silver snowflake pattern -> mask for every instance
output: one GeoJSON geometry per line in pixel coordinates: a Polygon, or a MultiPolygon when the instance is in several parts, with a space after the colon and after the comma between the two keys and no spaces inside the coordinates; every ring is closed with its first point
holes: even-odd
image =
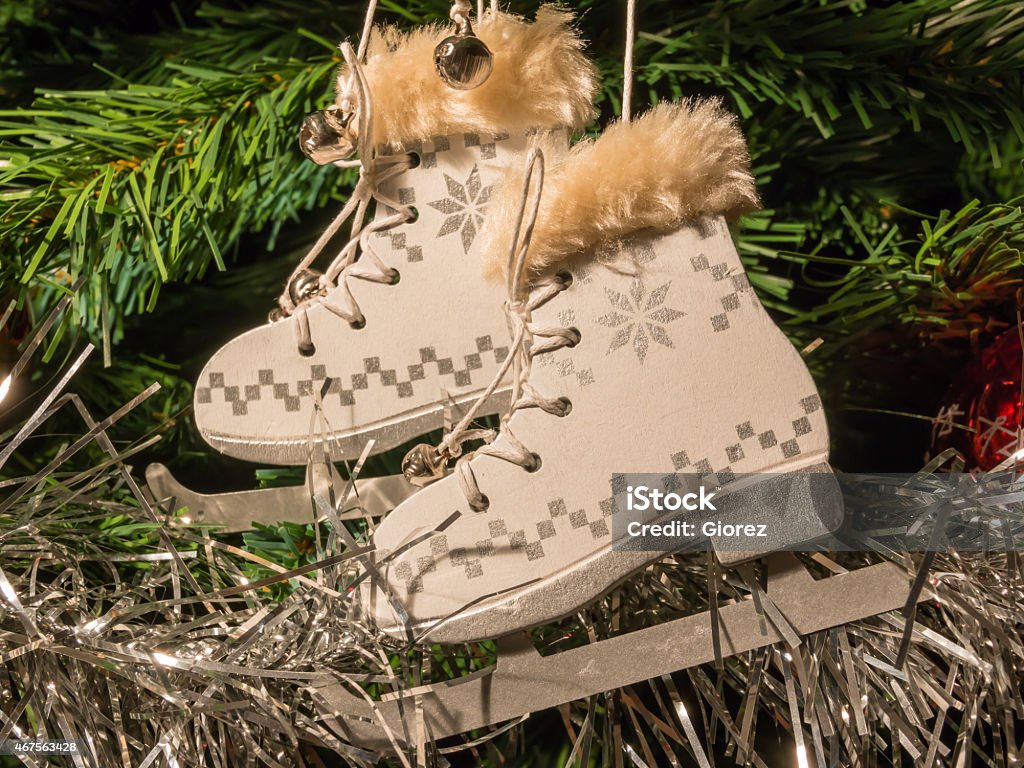
{"type": "Polygon", "coordinates": [[[663,306],[668,294],[671,282],[666,283],[648,293],[641,279],[634,279],[628,295],[606,288],[610,302],[615,310],[597,319],[601,325],[619,329],[615,334],[608,349],[608,354],[630,342],[639,361],[643,363],[648,351],[650,339],[667,348],[675,348],[672,340],[664,326],[684,316],[684,312],[663,306]]]}
{"type": "Polygon", "coordinates": [[[460,232],[464,251],[468,252],[484,219],[485,207],[489,200],[492,186],[482,187],[477,166],[474,165],[465,183],[461,184],[447,174],[444,174],[449,197],[427,204],[447,216],[437,236],[441,237],[456,232],[460,232]]]}

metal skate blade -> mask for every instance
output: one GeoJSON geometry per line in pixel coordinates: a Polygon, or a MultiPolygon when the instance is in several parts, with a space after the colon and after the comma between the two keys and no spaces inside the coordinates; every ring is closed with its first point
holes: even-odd
{"type": "MultiPolygon", "coordinates": [[[[176,480],[166,466],[152,463],[146,469],[146,481],[150,492],[157,503],[171,503],[176,510],[186,506],[196,521],[222,525],[227,532],[250,530],[254,523],[272,525],[283,522],[310,523],[315,518],[308,485],[252,490],[218,494],[205,494],[192,491],[176,480]]],[[[351,496],[342,512],[342,519],[384,516],[416,490],[401,474],[381,477],[359,478],[356,486],[358,493],[351,496]]],[[[341,488],[336,488],[336,494],[340,497],[341,488]]]]}
{"type": "MultiPolygon", "coordinates": [[[[437,739],[500,723],[579,699],[713,661],[715,656],[710,610],[549,656],[540,656],[524,633],[498,639],[499,658],[495,666],[471,676],[436,685],[418,696],[428,732],[437,739]]],[[[769,555],[767,592],[782,628],[771,617],[762,630],[754,599],[719,607],[721,654],[727,657],[780,642],[792,633],[803,636],[903,607],[908,597],[911,577],[895,563],[883,563],[816,581],[791,553],[769,555]]],[[[404,734],[402,712],[412,712],[411,701],[401,702],[395,698],[373,703],[357,697],[335,682],[318,687],[326,706],[325,721],[334,723],[338,736],[357,746],[383,752],[394,749],[386,732],[404,734]]]]}

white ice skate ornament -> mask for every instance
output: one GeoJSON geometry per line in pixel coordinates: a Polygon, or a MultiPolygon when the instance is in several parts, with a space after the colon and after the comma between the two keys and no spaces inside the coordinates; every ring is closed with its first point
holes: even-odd
{"type": "MultiPolygon", "coordinates": [[[[344,120],[346,147],[335,135],[311,136],[324,121],[305,122],[302,137],[305,151],[347,154],[347,141],[358,139],[366,163],[337,163],[360,166],[361,195],[377,202],[375,219],[322,276],[299,265],[273,322],[231,341],[211,358],[196,387],[196,420],[203,437],[223,454],[266,464],[307,464],[312,445],[325,446],[334,461],[354,458],[371,439],[376,453],[441,426],[445,407],[457,416],[492,379],[508,349],[500,288],[479,280],[483,255],[477,235],[489,211],[488,201],[510,163],[519,164],[528,146],[541,144],[552,157],[566,152],[568,133],[591,121],[598,76],[566,11],[543,5],[533,23],[492,9],[479,21],[476,32],[495,54],[494,71],[483,85],[470,91],[453,90],[437,77],[431,56],[445,32],[434,25],[405,33],[393,28],[376,28],[369,42],[366,66],[361,66],[348,46],[333,111],[344,120]],[[321,428],[309,429],[315,411],[321,428]],[[354,261],[356,240],[363,254],[354,261]]],[[[309,501],[305,485],[263,493],[195,494],[177,482],[166,468],[156,464],[146,473],[152,495],[235,530],[248,528],[254,519],[309,521],[309,501]]],[[[360,479],[360,494],[376,512],[384,500],[398,501],[395,478],[360,479]]],[[[354,197],[303,262],[319,253],[355,207],[354,197]]],[[[508,402],[508,386],[501,386],[479,409],[480,415],[500,412],[508,402]]]]}
{"type": "MultiPolygon", "coordinates": [[[[411,623],[401,627],[388,602],[364,590],[380,628],[392,633],[427,633],[436,642],[464,642],[507,634],[564,617],[658,557],[657,553],[611,551],[612,479],[614,474],[694,472],[726,485],[738,473],[828,471],[828,430],[816,388],[798,352],[774,325],[751,288],[722,215],[750,208],[756,201],[744,143],[733,119],[712,102],[665,106],[576,149],[548,173],[528,248],[512,274],[494,262],[491,271],[507,275],[517,398],[496,442],[459,461],[458,473],[420,491],[398,506],[378,527],[373,540],[380,558],[401,548],[415,530],[428,530],[461,513],[443,532],[388,561],[386,592],[402,606],[411,623]],[[515,286],[520,268],[533,276],[521,292],[515,286]],[[604,162],[628,158],[657,157],[652,161],[604,162]]],[[[497,195],[496,239],[514,243],[521,218],[521,184],[515,180],[497,195]]],[[[831,520],[837,510],[796,510],[801,520],[831,520]]]]}
{"type": "MultiPolygon", "coordinates": [[[[664,410],[671,399],[647,387],[638,366],[655,361],[656,347],[602,337],[581,368],[578,357],[595,326],[621,327],[586,304],[588,291],[651,313],[668,305],[668,291],[617,290],[614,280],[632,285],[661,268],[672,280],[707,271],[703,261],[664,259],[660,249],[694,247],[725,261],[718,282],[729,282],[737,263],[723,229],[707,224],[698,234],[685,227],[663,239],[655,234],[634,248],[634,273],[624,274],[594,261],[572,264],[573,281],[538,279],[524,292],[517,280],[525,265],[525,250],[508,278],[517,388],[512,417],[504,421],[499,439],[458,464],[462,472],[416,493],[384,520],[374,537],[378,548],[374,578],[386,573],[385,595],[365,587],[361,595],[385,629],[430,642],[497,637],[498,663],[465,677],[372,702],[333,682],[319,688],[319,695],[340,739],[381,752],[403,749],[410,735],[427,733],[433,740],[522,718],[530,713],[780,642],[799,646],[802,636],[904,606],[910,593],[908,574],[889,562],[848,572],[826,558],[822,560],[836,575],[816,581],[793,554],[777,553],[765,558],[765,585],[761,587],[748,566],[742,572],[750,597],[720,605],[717,588],[708,587],[714,608],[542,658],[522,629],[576,609],[644,562],[644,553],[612,553],[608,546],[608,516],[597,477],[633,449],[644,462],[658,458],[623,428],[617,411],[626,411],[650,432],[655,451],[664,434],[656,418],[680,418],[678,434],[689,436],[691,448],[712,444],[724,410],[702,382],[686,385],[680,374],[678,390],[711,410],[711,428],[698,426],[695,413],[664,410]],[[626,399],[602,404],[614,390],[615,372],[600,360],[625,351],[629,392],[644,395],[642,409],[626,399]],[[592,449],[602,440],[592,432],[610,428],[625,446],[624,452],[592,449]],[[583,288],[570,317],[552,323],[559,301],[572,297],[577,285],[583,288]],[[541,376],[529,373],[531,350],[554,357],[541,376]],[[397,603],[409,620],[396,623],[390,609],[397,603]],[[564,418],[546,432],[541,425],[555,414],[564,418]],[[560,406],[569,395],[577,398],[570,413],[560,406]],[[576,326],[567,336],[560,329],[570,321],[576,326]],[[394,540],[399,546],[390,556],[385,547],[394,540]],[[600,373],[610,373],[602,392],[600,373]],[[535,447],[551,451],[549,462],[535,447]],[[423,541],[432,524],[438,533],[423,541]],[[560,495],[548,502],[551,487],[560,495]],[[573,512],[567,503],[586,505],[573,512]]],[[[795,468],[824,463],[827,441],[821,438],[799,440],[825,428],[815,396],[798,398],[797,451],[759,437],[753,444],[744,424],[735,439],[748,444],[751,460],[734,450],[727,460],[737,468],[795,468]],[[803,430],[805,415],[813,428],[803,430]]],[[[727,313],[762,344],[775,340],[760,306],[747,300],[727,313]]],[[[775,375],[783,396],[809,381],[805,369],[791,362],[775,375]]],[[[692,464],[683,451],[663,457],[672,470],[692,464]]],[[[662,385],[675,372],[672,365],[651,366],[662,385]]],[[[693,332],[690,349],[706,349],[708,333],[693,332]]],[[[688,294],[703,310],[720,296],[712,290],[702,306],[697,290],[688,294]]],[[[521,210],[511,218],[514,242],[523,218],[521,210]]],[[[674,314],[652,322],[664,325],[683,318],[674,314]]],[[[756,409],[760,400],[748,397],[742,403],[756,409]]],[[[754,364],[754,381],[766,368],[754,364]]],[[[730,467],[716,466],[721,480],[730,467]]],[[[711,334],[728,331],[713,324],[711,334]]],[[[770,351],[787,354],[779,343],[770,351]]]]}
{"type": "MultiPolygon", "coordinates": [[[[197,384],[195,410],[198,429],[212,446],[231,456],[264,463],[301,465],[307,463],[311,417],[319,394],[329,433],[323,436],[337,460],[357,456],[367,439],[375,439],[375,451],[383,451],[442,425],[443,390],[457,403],[470,401],[486,387],[508,351],[499,287],[463,290],[468,281],[479,285],[482,259],[478,235],[488,217],[490,197],[507,166],[543,137],[548,154],[567,148],[567,130],[577,129],[591,117],[596,78],[565,13],[542,8],[533,24],[505,14],[488,15],[479,25],[478,34],[495,52],[494,72],[484,85],[472,91],[455,91],[441,84],[433,70],[431,53],[443,31],[433,26],[404,35],[392,29],[380,30],[371,44],[364,73],[373,105],[371,129],[375,145],[386,151],[362,176],[375,182],[376,217],[359,238],[363,256],[327,273],[311,291],[284,297],[285,318],[249,332],[229,343],[210,360],[197,384]],[[537,89],[552,96],[537,106],[537,89]]],[[[484,412],[496,412],[503,402],[499,394],[484,412]]]]}
{"type": "MultiPolygon", "coordinates": [[[[463,93],[443,84],[434,70],[432,53],[445,31],[433,26],[404,33],[390,27],[374,30],[365,67],[352,59],[338,78],[338,97],[330,120],[305,121],[302,147],[313,156],[346,157],[350,140],[361,140],[368,159],[359,179],[365,194],[377,200],[376,217],[357,241],[364,254],[354,262],[354,244],[324,277],[305,268],[296,269],[275,322],[233,340],[211,358],[196,387],[196,420],[206,441],[227,455],[267,464],[307,464],[311,444],[323,439],[334,461],[353,458],[371,438],[378,453],[441,425],[445,406],[456,414],[492,380],[508,349],[500,288],[479,280],[483,256],[477,235],[488,214],[488,200],[511,162],[518,163],[529,145],[542,144],[553,157],[567,150],[567,134],[591,120],[598,78],[567,13],[545,5],[531,24],[514,15],[490,11],[477,26],[478,35],[495,53],[494,72],[483,86],[463,93]],[[343,118],[346,138],[339,149],[337,131],[319,132],[343,118]],[[309,429],[318,401],[324,429],[309,429]],[[372,101],[372,114],[360,104],[372,101]]],[[[146,474],[153,496],[185,507],[233,530],[275,514],[281,519],[308,520],[306,485],[259,495],[249,492],[211,496],[195,494],[175,481],[166,467],[156,465],[146,474]]],[[[399,501],[392,478],[360,480],[362,498],[399,501]]],[[[480,407],[480,414],[499,412],[509,400],[507,385],[480,407]]],[[[338,229],[350,210],[339,215],[329,233],[338,229]]],[[[324,237],[310,254],[314,257],[330,239],[324,237]]]]}
{"type": "MultiPolygon", "coordinates": [[[[312,417],[318,406],[323,427],[316,435],[335,461],[356,457],[370,439],[379,453],[442,425],[444,408],[458,409],[477,400],[508,352],[501,288],[481,280],[483,257],[479,234],[490,213],[489,198],[510,164],[520,165],[527,147],[541,145],[553,157],[568,149],[568,134],[591,121],[598,78],[567,13],[545,5],[532,22],[491,10],[477,25],[477,34],[494,52],[494,70],[484,85],[469,91],[452,90],[434,72],[433,51],[447,31],[434,25],[406,33],[389,27],[375,29],[364,66],[347,53],[348,65],[339,73],[337,109],[362,145],[360,194],[377,202],[375,218],[322,275],[306,269],[309,256],[294,273],[273,321],[230,342],[209,361],[196,386],[195,420],[206,441],[227,455],[267,464],[306,465],[310,455],[312,417]]],[[[236,530],[251,523],[253,494],[204,497],[181,487],[162,466],[149,472],[154,497],[186,499],[216,512],[212,517],[236,530]]],[[[303,497],[304,486],[266,498],[268,515],[277,506],[281,519],[307,519],[308,500],[280,507],[278,502],[303,497]]],[[[495,414],[508,404],[508,386],[501,386],[478,412],[495,414]]],[[[366,208],[354,198],[325,235],[335,232],[351,212],[361,221],[366,208]]],[[[375,495],[377,479],[362,480],[363,490],[375,495]]],[[[393,498],[393,483],[384,480],[383,498],[393,498]]],[[[310,254],[314,258],[330,237],[324,236],[310,254]]]]}

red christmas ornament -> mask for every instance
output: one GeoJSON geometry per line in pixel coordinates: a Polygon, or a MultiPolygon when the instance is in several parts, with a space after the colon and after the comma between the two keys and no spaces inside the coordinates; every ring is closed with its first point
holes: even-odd
{"type": "Polygon", "coordinates": [[[966,367],[951,388],[934,422],[932,436],[932,454],[950,447],[958,449],[965,457],[967,469],[990,470],[1024,447],[1021,431],[1023,416],[1021,391],[1024,357],[1018,329],[1014,327],[1002,334],[966,367]]]}

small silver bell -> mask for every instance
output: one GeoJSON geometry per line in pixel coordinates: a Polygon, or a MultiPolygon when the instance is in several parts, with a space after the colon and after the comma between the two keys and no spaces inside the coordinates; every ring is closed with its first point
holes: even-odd
{"type": "Polygon", "coordinates": [[[303,302],[319,294],[323,293],[320,281],[321,273],[314,270],[303,270],[290,282],[288,288],[290,297],[294,305],[298,305],[303,302]]]}
{"type": "Polygon", "coordinates": [[[446,458],[439,454],[435,447],[425,444],[418,444],[405,455],[402,462],[402,471],[407,480],[416,487],[423,487],[444,477],[446,473],[446,458]]]}
{"type": "Polygon", "coordinates": [[[467,19],[461,23],[457,34],[446,38],[439,43],[435,49],[434,56],[435,67],[439,75],[448,86],[458,90],[471,90],[483,84],[491,74],[493,67],[493,56],[485,43],[474,34],[467,19]]]}
{"type": "Polygon", "coordinates": [[[299,143],[302,150],[311,160],[322,165],[350,158],[356,152],[357,138],[351,127],[353,113],[343,113],[339,107],[332,106],[327,109],[313,113],[306,117],[299,132],[299,143]]]}

